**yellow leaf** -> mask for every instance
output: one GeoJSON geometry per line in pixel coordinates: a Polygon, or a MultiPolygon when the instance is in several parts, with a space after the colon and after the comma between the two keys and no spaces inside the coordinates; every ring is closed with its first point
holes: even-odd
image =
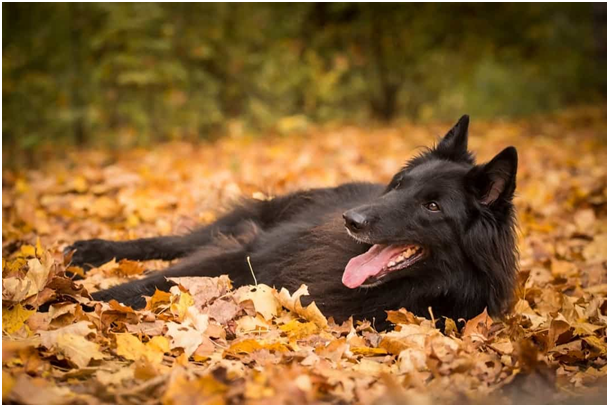
{"type": "Polygon", "coordinates": [[[3,307],[2,312],[2,330],[8,334],[14,333],[21,329],[21,328],[30,316],[35,313],[35,310],[28,310],[24,308],[19,304],[9,309],[3,307]]]}
{"type": "Polygon", "coordinates": [[[187,405],[204,404],[208,405],[213,404],[225,404],[226,402],[224,395],[230,388],[210,375],[204,376],[196,380],[189,380],[183,375],[179,375],[170,382],[165,393],[160,401],[164,404],[176,404],[187,405]]]}
{"type": "Polygon", "coordinates": [[[172,294],[156,289],[156,290],[152,297],[147,298],[146,310],[154,310],[160,306],[167,306],[171,302],[172,294]]]}
{"type": "Polygon", "coordinates": [[[80,321],[78,322],[55,330],[47,331],[39,331],[41,341],[41,345],[49,349],[53,348],[56,344],[58,337],[64,334],[71,334],[80,336],[84,337],[92,333],[97,332],[88,326],[92,323],[85,321],[80,321]]]}
{"type": "Polygon", "coordinates": [[[26,276],[26,279],[32,282],[28,291],[27,296],[35,295],[44,289],[48,278],[49,272],[49,268],[43,266],[38,258],[28,259],[28,272],[26,276]]]}
{"type": "Polygon", "coordinates": [[[158,336],[151,339],[148,343],[144,344],[134,335],[127,333],[116,334],[116,353],[126,359],[134,361],[144,358],[150,362],[156,364],[162,363],[164,353],[169,351],[169,342],[167,338],[158,336]]]}
{"type": "Polygon", "coordinates": [[[190,294],[185,292],[180,292],[180,296],[178,302],[171,305],[171,309],[173,313],[177,315],[179,321],[183,321],[186,315],[188,308],[194,304],[194,300],[190,294]]]}
{"type": "Polygon", "coordinates": [[[25,265],[27,264],[27,260],[23,257],[19,257],[12,261],[8,261],[5,266],[5,269],[10,273],[17,272],[24,269],[25,265]]]}
{"type": "Polygon", "coordinates": [[[311,302],[306,308],[302,306],[300,299],[301,296],[308,295],[308,290],[307,286],[303,284],[293,295],[290,295],[288,291],[284,288],[277,294],[275,294],[277,299],[282,306],[304,318],[316,324],[320,327],[323,328],[327,327],[328,323],[325,317],[314,302],[311,302]]]}
{"type": "Polygon", "coordinates": [[[444,330],[446,335],[449,336],[455,334],[457,334],[459,331],[454,320],[450,318],[446,318],[445,321],[445,328],[444,330]]]}
{"type": "Polygon", "coordinates": [[[135,312],[132,307],[128,306],[125,306],[121,304],[116,300],[113,299],[109,301],[108,305],[112,310],[129,314],[131,314],[135,313],[135,312]]]}
{"type": "Polygon", "coordinates": [[[136,360],[133,366],[133,374],[136,379],[141,380],[149,380],[162,374],[161,370],[164,366],[160,364],[153,363],[144,358],[136,360]]]}
{"type": "Polygon", "coordinates": [[[148,342],[147,342],[146,346],[153,350],[154,350],[165,353],[169,352],[170,350],[169,340],[165,337],[161,336],[155,336],[148,342]]]}
{"type": "Polygon", "coordinates": [[[401,310],[393,311],[386,311],[387,315],[387,320],[395,324],[415,324],[420,325],[421,318],[415,316],[412,312],[408,311],[404,308],[399,309],[401,310]]]}
{"type": "Polygon", "coordinates": [[[263,284],[258,284],[257,286],[247,287],[239,291],[238,301],[241,302],[248,300],[252,301],[254,305],[254,309],[259,313],[267,320],[269,320],[278,315],[280,306],[275,297],[274,292],[277,292],[272,288],[263,284]]]}
{"type": "Polygon", "coordinates": [[[256,332],[269,331],[270,327],[269,323],[265,321],[263,317],[258,314],[254,317],[247,315],[235,321],[237,325],[236,330],[237,335],[252,332],[256,332]]]}
{"type": "Polygon", "coordinates": [[[77,192],[82,193],[86,192],[88,188],[88,184],[86,179],[81,175],[80,175],[78,176],[77,176],[73,179],[71,187],[77,192]]]}
{"type": "Polygon", "coordinates": [[[229,349],[225,351],[225,354],[232,355],[244,354],[248,354],[254,351],[264,349],[275,352],[285,352],[290,350],[286,345],[277,342],[269,343],[264,343],[264,342],[252,339],[247,339],[240,342],[232,344],[229,349]]]}
{"type": "Polygon", "coordinates": [[[18,178],[15,183],[15,189],[17,192],[22,194],[26,192],[30,189],[30,186],[26,180],[22,178],[18,178]]]}
{"type": "Polygon", "coordinates": [[[44,254],[44,250],[41,245],[39,236],[37,237],[35,249],[37,257],[42,258],[43,254],[44,254]]]}
{"type": "Polygon", "coordinates": [[[71,266],[67,268],[66,271],[84,278],[85,277],[85,273],[83,269],[80,267],[75,266],[71,266]]]}
{"type": "Polygon", "coordinates": [[[113,259],[109,261],[98,267],[96,268],[101,271],[105,274],[113,274],[115,269],[118,267],[118,263],[117,263],[115,258],[113,258],[113,259]]]}
{"type": "Polygon", "coordinates": [[[22,245],[20,251],[19,256],[22,257],[36,257],[36,250],[34,246],[28,245],[22,245]]]}
{"type": "Polygon", "coordinates": [[[287,333],[289,339],[292,340],[302,339],[311,335],[319,332],[319,327],[314,323],[310,322],[302,323],[294,319],[288,323],[279,327],[282,331],[287,333]]]}
{"type": "Polygon", "coordinates": [[[389,353],[395,355],[399,355],[402,351],[411,347],[412,345],[403,339],[389,336],[384,336],[379,345],[380,348],[385,349],[389,353]]]}
{"type": "Polygon", "coordinates": [[[607,353],[607,343],[602,339],[596,336],[588,336],[583,338],[584,341],[589,345],[599,350],[604,355],[608,354],[607,353]]]}
{"type": "Polygon", "coordinates": [[[127,260],[124,259],[119,261],[119,265],[114,271],[114,273],[120,276],[129,277],[129,276],[138,275],[142,274],[146,269],[139,263],[135,261],[127,260]]]}
{"type": "Polygon", "coordinates": [[[64,355],[69,361],[73,363],[79,368],[83,368],[87,366],[92,359],[102,360],[104,356],[99,350],[99,345],[87,340],[82,336],[76,334],[66,333],[59,336],[58,337],[55,345],[58,352],[64,355]]]}
{"type": "Polygon", "coordinates": [[[6,400],[13,388],[15,383],[15,379],[7,372],[6,373],[3,369],[2,374],[2,401],[6,400]]]}
{"type": "Polygon", "coordinates": [[[351,347],[350,350],[353,354],[367,356],[373,356],[386,355],[387,351],[386,350],[381,348],[361,347],[351,347]]]}
{"type": "Polygon", "coordinates": [[[581,335],[579,336],[588,335],[595,335],[595,331],[596,331],[603,328],[603,326],[591,324],[586,322],[576,322],[571,325],[574,329],[574,335],[581,335]]]}

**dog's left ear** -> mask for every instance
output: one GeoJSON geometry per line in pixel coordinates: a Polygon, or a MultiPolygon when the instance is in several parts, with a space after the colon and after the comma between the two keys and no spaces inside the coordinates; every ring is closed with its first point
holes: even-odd
{"type": "Polygon", "coordinates": [[[474,167],[467,175],[468,185],[473,191],[480,203],[486,206],[490,206],[500,200],[505,200],[510,201],[513,197],[516,186],[516,179],[518,160],[517,150],[513,147],[508,147],[495,156],[491,161],[486,164],[474,167]]]}
{"type": "Polygon", "coordinates": [[[468,151],[468,138],[469,116],[464,114],[459,120],[440,142],[435,149],[435,153],[443,158],[455,161],[473,162],[471,155],[468,151]]]}

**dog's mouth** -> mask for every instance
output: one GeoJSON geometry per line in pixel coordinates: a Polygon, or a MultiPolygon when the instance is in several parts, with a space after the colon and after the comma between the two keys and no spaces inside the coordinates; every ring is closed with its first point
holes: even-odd
{"type": "Polygon", "coordinates": [[[424,258],[427,252],[422,246],[416,244],[398,245],[387,245],[375,244],[366,252],[351,259],[346,266],[342,277],[342,281],[344,285],[350,288],[365,287],[372,287],[379,284],[386,276],[394,272],[408,268],[424,258]]]}

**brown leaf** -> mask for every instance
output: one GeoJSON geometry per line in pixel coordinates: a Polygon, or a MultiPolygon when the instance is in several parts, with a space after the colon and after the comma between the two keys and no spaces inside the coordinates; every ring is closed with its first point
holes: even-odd
{"type": "Polygon", "coordinates": [[[220,299],[213,302],[210,306],[206,308],[205,312],[212,318],[221,324],[225,324],[236,316],[241,309],[230,299],[220,299]]]}
{"type": "Polygon", "coordinates": [[[488,314],[486,308],[482,313],[466,322],[462,335],[464,337],[471,336],[475,336],[480,337],[484,340],[486,340],[490,331],[491,326],[493,321],[488,314]]]}
{"type": "Polygon", "coordinates": [[[276,296],[277,300],[282,306],[304,318],[312,322],[316,323],[319,327],[324,328],[328,325],[327,319],[325,317],[318,308],[314,302],[311,302],[306,308],[302,306],[300,299],[301,296],[309,294],[306,285],[302,285],[292,296],[284,287],[276,296]]]}
{"type": "Polygon", "coordinates": [[[200,309],[207,305],[212,300],[225,294],[232,286],[227,276],[223,275],[223,276],[211,278],[212,277],[190,277],[170,278],[169,280],[178,284],[187,289],[194,300],[196,306],[200,309]]]}

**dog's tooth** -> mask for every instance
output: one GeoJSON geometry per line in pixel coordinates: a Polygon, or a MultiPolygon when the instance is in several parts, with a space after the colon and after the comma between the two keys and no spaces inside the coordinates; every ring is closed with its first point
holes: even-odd
{"type": "Polygon", "coordinates": [[[393,267],[395,264],[395,262],[393,261],[389,262],[388,265],[389,267],[393,267]]]}

